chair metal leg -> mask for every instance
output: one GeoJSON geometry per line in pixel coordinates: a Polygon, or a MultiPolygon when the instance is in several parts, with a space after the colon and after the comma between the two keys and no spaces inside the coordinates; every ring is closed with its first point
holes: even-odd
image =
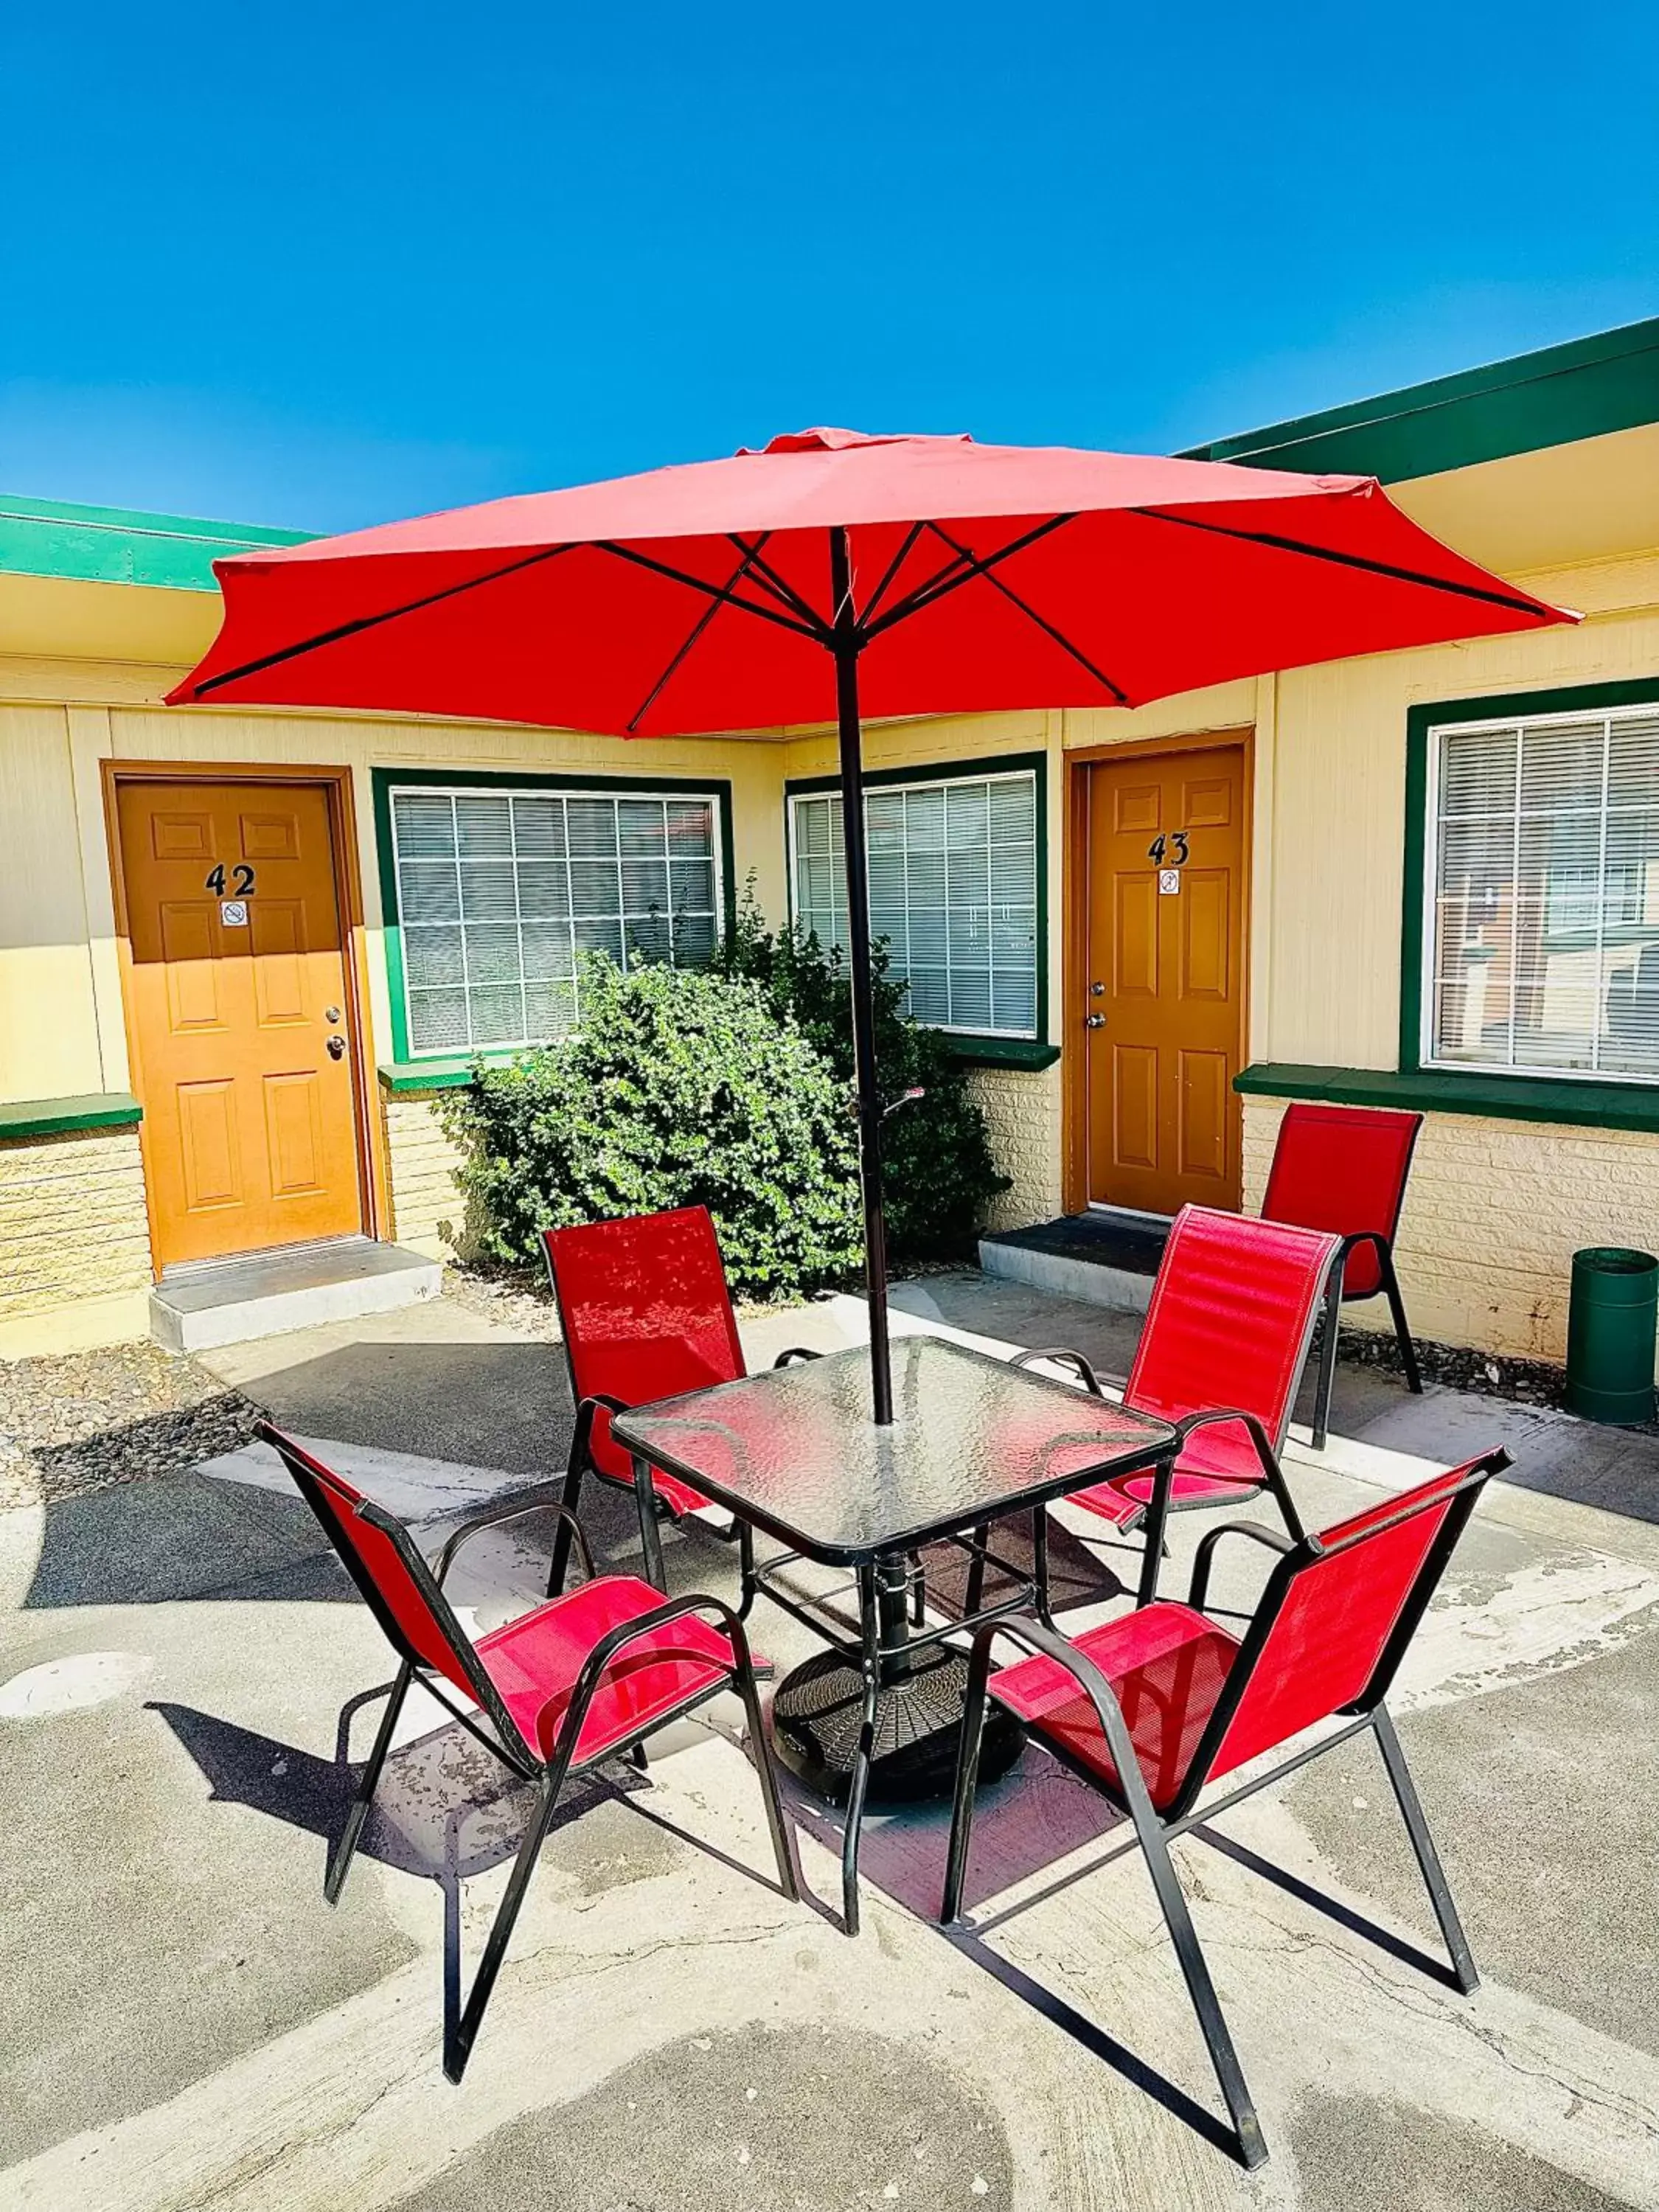
{"type": "Polygon", "coordinates": [[[1371,1716],[1374,1732],[1449,1956],[1456,1984],[1462,1994],[1472,1994],[1479,1986],[1479,1977],[1454,1900],[1390,1716],[1380,1704],[1371,1716]]]}
{"type": "MultiPolygon", "coordinates": [[[[550,1564],[547,1595],[550,1600],[562,1595],[574,1540],[569,1523],[561,1519],[556,1528],[550,1564]]],[[[562,1496],[562,1503],[574,1515],[577,1514],[586,1472],[586,1455],[585,1434],[579,1431],[568,1462],[562,1496]]]]}
{"type": "Polygon", "coordinates": [[[798,1902],[799,1891],[780,1801],[775,1769],[750,1656],[745,1648],[735,1680],[744,1706],[746,1723],[778,1870],[780,1887],[787,1900],[798,1902]]]}
{"type": "MultiPolygon", "coordinates": [[[[568,1757],[550,1771],[538,1806],[521,1843],[508,1885],[489,1935],[472,1986],[459,2021],[446,2024],[444,2072],[452,2083],[460,2083],[556,1807],[568,1766],[568,1757]]],[[[575,1733],[566,1730],[574,1744],[575,1733]]]]}
{"type": "Polygon", "coordinates": [[[1313,1449],[1324,1450],[1328,1438],[1335,1373],[1342,1293],[1342,1264],[1339,1259],[1325,1301],[1312,1429],[1313,1449]]]}
{"type": "Polygon", "coordinates": [[[361,1838],[370,1807],[414,1674],[413,1664],[405,1661],[392,1686],[374,1742],[325,1875],[325,1896],[330,1905],[337,1904],[361,1838]]]}
{"type": "Polygon", "coordinates": [[[1166,1838],[1150,1806],[1145,1816],[1132,1802],[1130,1809],[1155,1889],[1235,2131],[1243,2163],[1249,2170],[1263,2165],[1267,2154],[1256,2113],[1171,1859],[1166,1838]]]}
{"type": "Polygon", "coordinates": [[[987,1699],[989,1655],[988,1644],[983,1654],[976,1655],[970,1669],[960,1736],[946,1872],[940,1911],[940,1924],[948,1928],[958,1921],[970,1846],[975,1801],[987,1699]]]}
{"type": "Polygon", "coordinates": [[[1174,1462],[1162,1463],[1156,1470],[1144,1526],[1145,1549],[1136,1607],[1146,1607],[1157,1600],[1158,1577],[1164,1550],[1170,1496],[1174,1476],[1174,1462]]]}
{"type": "Polygon", "coordinates": [[[1393,1261],[1391,1246],[1382,1243],[1378,1249],[1382,1286],[1389,1303],[1409,1391],[1414,1395],[1422,1394],[1421,1376],[1406,1315],[1403,1300],[1393,1261]]]}

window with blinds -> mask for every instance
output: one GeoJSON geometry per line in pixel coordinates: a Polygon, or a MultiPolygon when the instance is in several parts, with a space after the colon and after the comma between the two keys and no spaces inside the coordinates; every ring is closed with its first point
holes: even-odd
{"type": "Polygon", "coordinates": [[[604,952],[623,968],[648,961],[699,965],[712,957],[719,929],[719,811],[715,799],[536,790],[489,792],[407,787],[393,789],[391,812],[410,1054],[414,1056],[545,1042],[573,1030],[580,1016],[577,957],[585,949],[604,952]]]}
{"type": "MultiPolygon", "coordinates": [[[[1038,977],[1036,777],[1028,769],[1001,775],[878,787],[866,790],[872,936],[887,942],[893,973],[908,981],[908,1011],[923,1024],[971,1033],[1036,1037],[1038,977]]],[[[796,795],[791,801],[792,870],[795,920],[826,944],[845,947],[847,917],[841,798],[836,793],[796,795]]]]}
{"type": "Polygon", "coordinates": [[[1479,1066],[1545,1075],[1659,1080],[1659,705],[1591,714],[1444,727],[1430,732],[1431,958],[1425,994],[1429,1060],[1449,1066],[1479,1066]]]}

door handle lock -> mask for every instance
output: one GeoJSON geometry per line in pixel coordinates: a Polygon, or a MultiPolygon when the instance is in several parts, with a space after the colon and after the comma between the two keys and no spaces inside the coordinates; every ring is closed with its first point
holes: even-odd
{"type": "Polygon", "coordinates": [[[1090,1013],[1085,1018],[1085,1027],[1091,1030],[1103,1029],[1107,1024],[1107,1018],[1104,1013],[1090,1013]]]}
{"type": "Polygon", "coordinates": [[[346,1039],[337,1034],[331,1034],[326,1040],[326,1048],[330,1057],[337,1061],[343,1058],[346,1049],[346,1039]]]}
{"type": "Polygon", "coordinates": [[[1089,988],[1089,995],[1093,998],[1099,998],[1105,995],[1106,988],[1103,981],[1097,980],[1091,982],[1089,988]]]}

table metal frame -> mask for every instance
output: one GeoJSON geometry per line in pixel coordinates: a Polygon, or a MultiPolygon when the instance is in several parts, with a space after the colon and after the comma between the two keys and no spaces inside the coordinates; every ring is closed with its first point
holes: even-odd
{"type": "MultiPolygon", "coordinates": [[[[1131,1449],[1103,1450],[1099,1462],[1047,1485],[1021,1489],[1005,1501],[977,1501],[958,1523],[898,1533],[890,1543],[872,1542],[851,1553],[838,1546],[817,1547],[728,1484],[656,1447],[666,1469],[726,1505],[738,1518],[742,1595],[738,1616],[746,1620],[757,1596],[764,1595],[842,1656],[863,1680],[863,1701],[857,1752],[849,1787],[842,1850],[843,1915],[848,1934],[859,1932],[859,1851],[881,1696],[907,1673],[916,1654],[981,1629],[1031,1605],[1050,1627],[1047,1588],[1048,1505],[1069,1492],[1109,1477],[1157,1470],[1166,1476],[1180,1442],[1174,1426],[1142,1413],[1134,1418],[1164,1432],[1131,1449]],[[937,1627],[925,1626],[919,1552],[922,1543],[951,1542],[969,1556],[969,1595],[979,1600],[988,1564],[1013,1577],[1016,1587],[1006,1595],[937,1627]],[[853,1568],[853,1579],[807,1603],[776,1586],[779,1571],[802,1562],[853,1568]],[[1033,1569],[1031,1574],[990,1550],[989,1527],[1024,1510],[1033,1515],[1033,1569]],[[821,1609],[851,1589],[858,1594],[857,1638],[826,1625],[821,1609]],[[762,1561],[755,1554],[755,1525],[791,1548],[762,1561]]],[[[646,1542],[647,1573],[664,1587],[651,1455],[632,1430],[630,1416],[647,1417],[653,1409],[643,1405],[613,1416],[612,1436],[630,1454],[646,1542]]],[[[774,1370],[780,1386],[787,1388],[787,1369],[774,1370]]]]}

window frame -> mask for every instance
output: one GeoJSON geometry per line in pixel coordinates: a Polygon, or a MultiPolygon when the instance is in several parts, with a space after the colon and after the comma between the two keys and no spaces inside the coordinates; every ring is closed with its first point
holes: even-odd
{"type": "Polygon", "coordinates": [[[453,769],[375,769],[371,773],[385,963],[395,1065],[427,1069],[507,1059],[535,1045],[495,1045],[411,1052],[410,1040],[408,987],[392,813],[393,794],[413,788],[457,793],[486,791],[500,794],[586,796],[704,799],[714,807],[718,939],[730,934],[737,909],[731,781],[719,777],[655,777],[453,769]]]}
{"type": "Polygon", "coordinates": [[[1555,1070],[1436,1059],[1433,1050],[1435,900],[1437,848],[1438,736],[1453,727],[1568,720],[1622,708],[1659,710],[1659,674],[1649,678],[1416,705],[1408,710],[1407,728],[1405,860],[1403,889],[1399,1073],[1480,1087],[1548,1085],[1551,1092],[1595,1094],[1614,1090],[1659,1092],[1659,1078],[1632,1075],[1629,1071],[1555,1070]]]}
{"type": "MultiPolygon", "coordinates": [[[[1048,1066],[1055,1054],[1049,1041],[1049,886],[1047,752],[1034,750],[1013,754],[969,757],[864,770],[865,788],[914,787],[980,781],[1030,773],[1033,776],[1035,814],[1035,933],[1036,937],[1035,1020],[1031,1035],[929,1024],[922,1025],[951,1042],[961,1058],[1015,1065],[1048,1066]]],[[[795,800],[841,792],[841,776],[830,775],[785,781],[783,836],[787,910],[792,924],[797,920],[795,800]]]]}

